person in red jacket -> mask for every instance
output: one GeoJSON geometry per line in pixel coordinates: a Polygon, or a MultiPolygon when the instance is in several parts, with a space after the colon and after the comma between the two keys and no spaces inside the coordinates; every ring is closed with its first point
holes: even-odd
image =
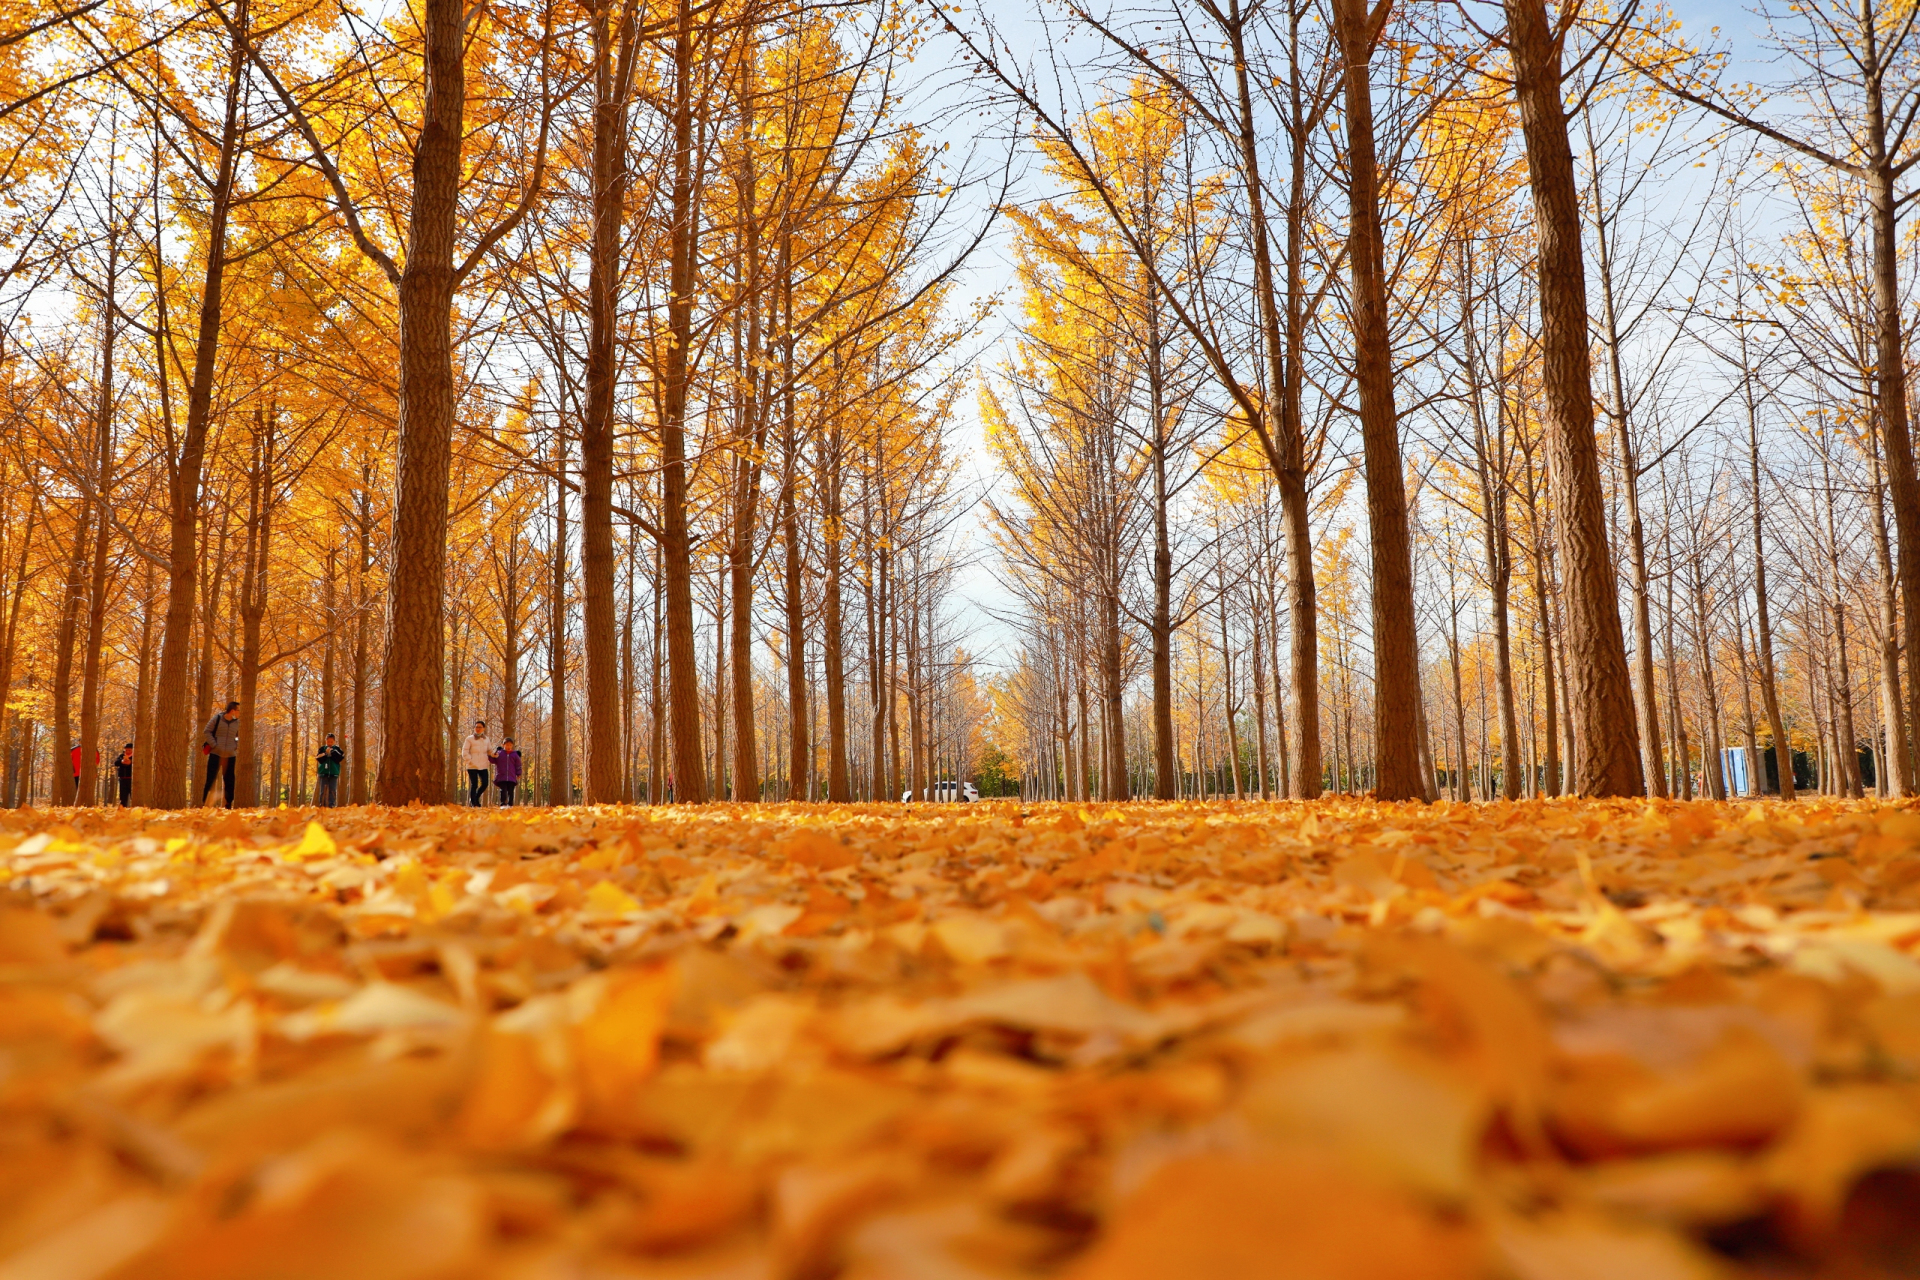
{"type": "MultiPolygon", "coordinates": [[[[80,795],[80,788],[83,760],[81,742],[75,741],[70,752],[70,756],[73,780],[72,803],[76,805],[85,803],[85,798],[80,795]]],[[[99,764],[100,758],[97,748],[95,754],[95,764],[99,764]]]]}

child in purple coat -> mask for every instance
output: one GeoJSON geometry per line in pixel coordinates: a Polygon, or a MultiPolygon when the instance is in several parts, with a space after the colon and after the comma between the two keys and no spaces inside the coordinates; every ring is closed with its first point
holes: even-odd
{"type": "Polygon", "coordinates": [[[494,772],[494,781],[499,794],[499,806],[510,807],[514,804],[514,794],[521,776],[521,756],[511,738],[506,738],[496,750],[490,753],[494,772]]]}

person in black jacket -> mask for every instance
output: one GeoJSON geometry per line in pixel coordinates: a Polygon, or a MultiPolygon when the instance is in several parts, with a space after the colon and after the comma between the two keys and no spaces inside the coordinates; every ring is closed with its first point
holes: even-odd
{"type": "Polygon", "coordinates": [[[330,733],[325,736],[325,744],[317,754],[317,782],[315,804],[321,807],[337,807],[338,785],[345,753],[336,743],[336,736],[330,733]]]}
{"type": "Polygon", "coordinates": [[[234,803],[236,783],[235,770],[239,746],[237,716],[240,704],[237,700],[230,700],[222,712],[216,713],[203,730],[201,749],[208,759],[201,803],[205,805],[217,779],[223,778],[226,807],[231,810],[234,803]]]}
{"type": "Polygon", "coordinates": [[[130,741],[125,743],[114,765],[118,787],[119,807],[129,807],[133,774],[134,744],[130,741]]]}

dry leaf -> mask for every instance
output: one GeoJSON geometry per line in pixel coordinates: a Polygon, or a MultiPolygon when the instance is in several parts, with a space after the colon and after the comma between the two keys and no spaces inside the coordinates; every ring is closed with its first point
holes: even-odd
{"type": "Polygon", "coordinates": [[[1783,803],[1564,802],[1406,807],[1354,802],[1074,806],[710,806],[697,809],[443,810],[148,814],[0,815],[0,1279],[268,1276],[396,1280],[678,1276],[748,1280],[1032,1280],[1051,1276],[1532,1277],[1743,1275],[1715,1246],[1736,1223],[1743,1246],[1843,1269],[1859,1220],[1896,1253],[1915,1232],[1893,1189],[1920,1157],[1920,913],[1909,898],[1920,814],[1816,798],[1783,803]]]}

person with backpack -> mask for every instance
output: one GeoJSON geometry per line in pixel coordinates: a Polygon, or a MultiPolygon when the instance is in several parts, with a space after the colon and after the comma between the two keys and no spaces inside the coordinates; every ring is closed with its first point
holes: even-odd
{"type": "Polygon", "coordinates": [[[498,792],[500,807],[512,807],[517,786],[521,776],[521,754],[517,749],[513,739],[509,737],[503,740],[499,748],[490,754],[493,765],[495,786],[498,792]]]}
{"type": "Polygon", "coordinates": [[[325,737],[325,743],[317,755],[315,804],[320,807],[337,807],[338,785],[344,759],[344,751],[337,745],[335,735],[329,732],[325,737]]]}
{"type": "Polygon", "coordinates": [[[239,747],[237,718],[240,702],[231,699],[222,712],[216,713],[203,729],[201,750],[208,759],[201,803],[205,807],[217,779],[223,779],[225,803],[228,809],[233,808],[236,783],[236,761],[239,747]]]}
{"type": "Polygon", "coordinates": [[[134,744],[130,741],[124,744],[121,752],[114,763],[118,789],[118,803],[120,807],[130,807],[130,802],[133,774],[134,744]]]}
{"type": "Polygon", "coordinates": [[[475,721],[473,733],[462,744],[462,760],[467,772],[469,791],[469,803],[471,807],[481,807],[488,779],[488,769],[491,754],[485,739],[485,721],[475,721]]]}

